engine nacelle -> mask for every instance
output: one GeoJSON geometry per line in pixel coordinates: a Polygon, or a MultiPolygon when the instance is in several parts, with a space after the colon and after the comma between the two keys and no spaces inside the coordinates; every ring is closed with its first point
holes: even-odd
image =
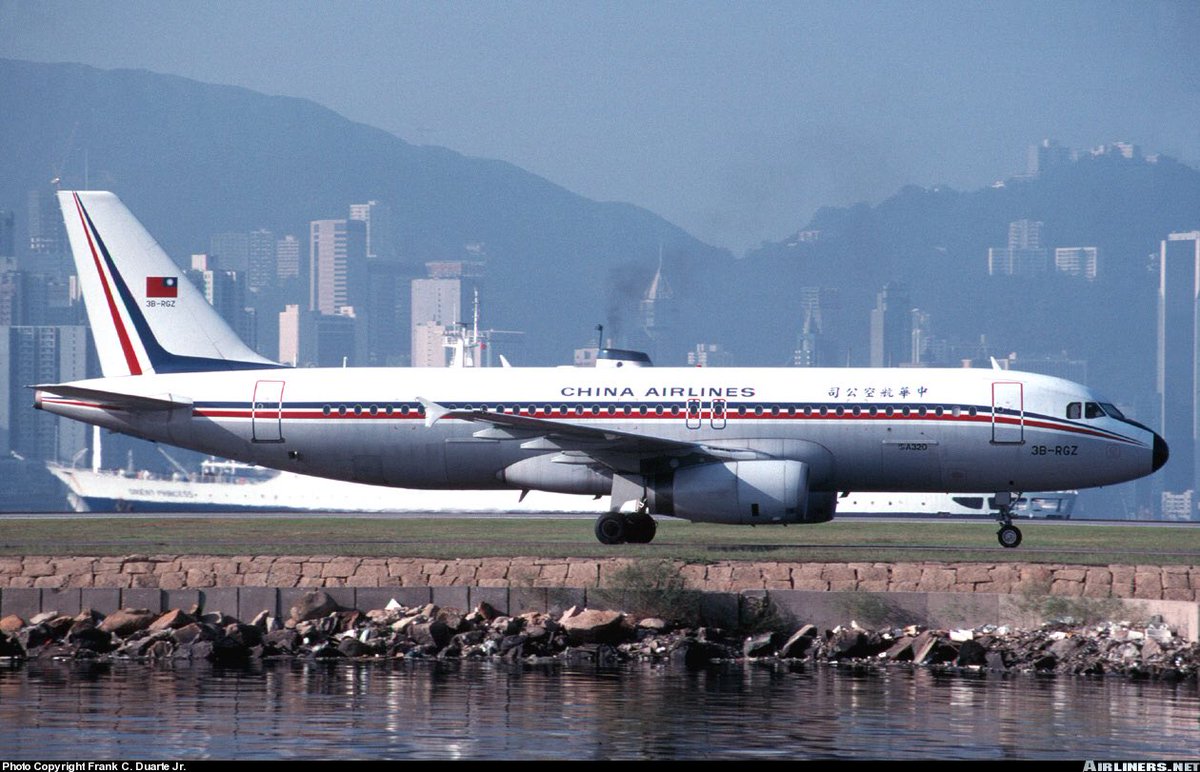
{"type": "Polygon", "coordinates": [[[499,475],[500,479],[511,487],[529,490],[536,490],[585,495],[608,495],[612,488],[612,477],[596,470],[587,464],[554,462],[554,454],[547,454],[525,459],[506,467],[499,475]]]}
{"type": "Polygon", "coordinates": [[[682,468],[652,485],[651,511],[699,522],[738,524],[804,523],[832,520],[836,502],[834,492],[809,492],[809,464],[795,460],[771,459],[714,463],[682,468]]]}

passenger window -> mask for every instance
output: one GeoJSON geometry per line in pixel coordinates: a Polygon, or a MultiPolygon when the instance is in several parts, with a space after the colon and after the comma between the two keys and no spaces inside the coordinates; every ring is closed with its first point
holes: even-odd
{"type": "Polygon", "coordinates": [[[1088,402],[1085,405],[1085,418],[1090,419],[1104,417],[1104,413],[1100,406],[1096,403],[1088,402]]]}
{"type": "Polygon", "coordinates": [[[1066,412],[1066,417],[1069,419],[1079,419],[1081,416],[1081,403],[1077,402],[1073,402],[1068,404],[1066,412]]]}

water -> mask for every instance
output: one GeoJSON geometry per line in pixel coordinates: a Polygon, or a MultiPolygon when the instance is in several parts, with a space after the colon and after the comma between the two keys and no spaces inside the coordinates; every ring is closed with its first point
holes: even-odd
{"type": "Polygon", "coordinates": [[[693,672],[663,666],[633,665],[611,670],[490,663],[319,663],[279,661],[233,669],[195,663],[86,665],[37,661],[0,671],[0,756],[6,759],[525,758],[586,759],[737,758],[1177,758],[1194,760],[1200,744],[1200,699],[1195,681],[1179,684],[1073,677],[943,675],[924,670],[894,669],[857,673],[830,667],[798,669],[738,665],[693,672]]]}

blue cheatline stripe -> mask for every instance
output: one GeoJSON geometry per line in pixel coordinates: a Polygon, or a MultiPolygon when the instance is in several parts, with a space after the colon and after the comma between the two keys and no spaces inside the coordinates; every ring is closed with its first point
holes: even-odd
{"type": "MultiPolygon", "coordinates": [[[[727,403],[724,413],[712,414],[710,402],[703,402],[701,410],[688,412],[686,402],[637,403],[592,401],[575,402],[522,400],[517,402],[475,401],[469,402],[442,401],[437,404],[452,411],[485,409],[489,411],[567,419],[650,420],[709,419],[746,420],[908,421],[931,421],[990,424],[994,416],[1014,419],[1023,415],[1027,425],[1035,422],[1048,425],[1029,427],[1096,436],[1137,445],[1146,445],[1141,441],[1104,429],[1044,414],[1002,409],[993,411],[990,406],[941,405],[942,414],[935,412],[938,406],[854,403],[727,403]],[[911,411],[908,415],[896,412],[905,406],[911,411]],[[884,412],[889,406],[895,411],[889,416],[884,412]],[[926,408],[924,415],[915,412],[922,407],[926,408]],[[644,406],[648,408],[645,414],[639,411],[644,406]],[[877,411],[872,415],[868,411],[871,407],[877,411]]],[[[424,407],[418,402],[342,401],[338,402],[269,402],[264,409],[283,412],[312,411],[303,415],[289,416],[296,419],[339,418],[384,418],[407,419],[423,417],[424,407]]],[[[247,418],[251,416],[251,404],[245,401],[199,402],[193,407],[199,415],[209,410],[220,414],[212,417],[247,418]]]]}

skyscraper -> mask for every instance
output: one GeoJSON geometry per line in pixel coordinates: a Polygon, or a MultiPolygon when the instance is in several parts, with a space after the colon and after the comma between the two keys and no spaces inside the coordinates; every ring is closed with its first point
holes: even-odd
{"type": "Polygon", "coordinates": [[[411,284],[411,362],[414,367],[445,367],[446,361],[443,337],[447,329],[464,319],[462,284],[460,279],[438,278],[414,279],[411,284]]]}
{"type": "Polygon", "coordinates": [[[277,244],[273,232],[263,229],[251,231],[248,237],[248,268],[246,276],[246,288],[251,291],[257,291],[273,285],[277,276],[277,244]]]}
{"type": "Polygon", "coordinates": [[[0,258],[7,257],[15,257],[15,219],[12,211],[0,209],[0,258]]]}
{"type": "MultiPolygon", "coordinates": [[[[1200,231],[1170,234],[1161,244],[1157,342],[1157,388],[1160,406],[1160,429],[1171,450],[1171,459],[1161,472],[1164,500],[1170,495],[1194,495],[1197,477],[1196,454],[1199,385],[1197,380],[1198,350],[1197,325],[1200,321],[1197,292],[1200,287],[1200,231]]],[[[1195,504],[1189,506],[1190,518],[1196,518],[1195,504]]]]}
{"type": "Polygon", "coordinates": [[[899,283],[888,283],[877,295],[877,304],[870,317],[870,367],[894,367],[910,360],[912,348],[912,304],[906,289],[899,283]]]}
{"type": "Polygon", "coordinates": [[[373,200],[363,204],[350,204],[350,219],[364,222],[366,229],[366,253],[369,258],[390,260],[396,257],[394,226],[390,208],[385,204],[373,200]]]}
{"type": "Polygon", "coordinates": [[[87,425],[31,409],[28,385],[39,383],[58,383],[86,378],[87,348],[87,328],[80,326],[0,326],[0,454],[15,453],[29,460],[71,462],[74,455],[87,446],[87,425]]]}
{"type": "Polygon", "coordinates": [[[48,189],[37,189],[30,192],[28,198],[28,220],[29,249],[33,254],[52,256],[66,253],[67,241],[64,220],[54,190],[48,189]]]}
{"type": "Polygon", "coordinates": [[[301,274],[300,267],[300,244],[296,236],[288,234],[276,242],[276,277],[282,281],[299,278],[301,274]]]}
{"type": "Polygon", "coordinates": [[[319,220],[310,222],[310,309],[328,315],[338,314],[341,308],[366,304],[367,267],[366,262],[366,226],[362,221],[344,220],[319,220]]]}
{"type": "Polygon", "coordinates": [[[242,232],[227,232],[216,234],[210,237],[210,248],[209,253],[217,258],[222,269],[229,271],[235,271],[242,275],[246,274],[249,264],[249,235],[242,232]]]}

